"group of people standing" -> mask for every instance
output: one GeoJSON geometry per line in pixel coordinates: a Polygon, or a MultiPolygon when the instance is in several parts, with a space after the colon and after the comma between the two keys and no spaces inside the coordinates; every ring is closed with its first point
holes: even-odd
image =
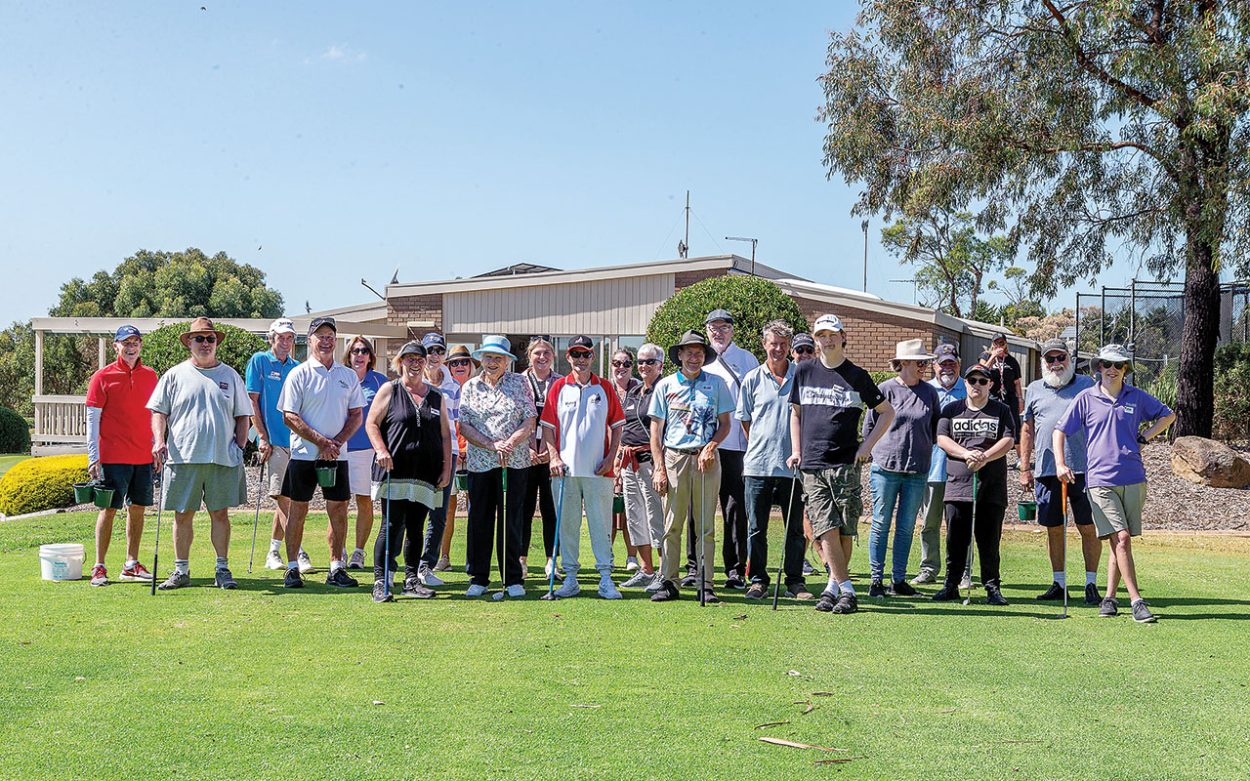
{"type": "Polygon", "coordinates": [[[174,520],[175,567],[161,589],[188,586],[193,515],[203,506],[210,516],[217,587],[236,588],[228,563],[228,508],[246,502],[242,452],[252,427],[262,468],[261,488],[277,501],[266,565],[284,571],[284,587],[299,588],[314,567],[301,542],[310,501],[320,489],[328,515],[328,587],[357,587],[349,571],[364,569],[376,502],[383,518],[372,547],[374,601],[392,601],[399,554],[404,562],[401,594],[429,599],[444,582],[437,573],[449,569],[459,471],[467,494],[467,596],[484,596],[498,577],[496,599],[523,597],[535,515],[540,520],[549,595],[567,599],[581,593],[581,524],[586,523],[600,598],[621,599],[621,588],[643,588],[654,602],[670,601],[692,587],[702,603],[715,602],[715,510],[720,507],[722,586],[764,600],[770,587],[768,529],[772,508],[779,507],[785,535],[778,568],[788,599],[815,600],[816,610],[843,615],[859,609],[849,565],[863,507],[862,471],[870,463],[869,597],[909,596],[941,576],[940,525],[946,524],[945,575],[933,600],[955,600],[969,584],[973,545],[988,605],[1004,605],[998,550],[1008,498],[1008,452],[1018,447],[1021,486],[1033,490],[1050,545],[1053,584],[1039,599],[1063,598],[1067,587],[1062,555],[1064,519],[1069,503],[1083,543],[1087,601],[1115,616],[1118,583],[1124,580],[1137,621],[1154,620],[1138,589],[1130,539],[1140,533],[1146,481],[1138,444],[1163,432],[1175,417],[1165,405],[1124,381],[1132,361],[1117,344],[1104,347],[1094,361],[1097,379],[1078,374],[1066,343],[1055,339],[1042,344],[1042,377],[1020,393],[1020,370],[998,338],[983,358],[962,369],[957,347],[941,343],[929,354],[919,338],[898,343],[891,367],[895,376],[879,383],[846,356],[847,330],[837,315],[819,316],[808,335],[774,320],[760,334],[764,363],[734,342],[734,315],[719,308],[667,350],[651,343],[613,354],[608,379],[594,374],[595,342],[582,335],[568,341],[569,375],[557,375],[555,345],[545,336],[530,340],[525,372],[513,372],[517,357],[506,337],[488,335],[472,353],[433,332],[400,347],[392,363],[393,380],[377,371],[373,344],[359,335],[337,357],[337,324],[326,316],[309,323],[307,361],[294,360],[295,326],[281,317],[268,330],[269,349],[251,357],[245,379],[215,357],[225,334],[200,317],[181,338],[190,356],[160,377],[140,362],[142,336],[129,325],[116,333],[117,362],[94,375],[88,395],[89,470],[115,488],[114,506],[99,515],[93,585],[109,582],[104,563],[115,510],[129,503],[124,580],[153,578],[137,559],[144,507],[152,505],[154,479],[174,520]],[[618,586],[612,578],[616,532],[624,533],[632,575],[618,586]],[[828,577],[817,595],[807,587],[809,543],[828,577]],[[907,570],[916,518],[922,518],[920,572],[909,582],[907,570]],[[1108,587],[1101,597],[1096,580],[1102,540],[1109,540],[1108,587]],[[348,555],[348,509],[353,498],[358,511],[353,548],[348,555]]]}

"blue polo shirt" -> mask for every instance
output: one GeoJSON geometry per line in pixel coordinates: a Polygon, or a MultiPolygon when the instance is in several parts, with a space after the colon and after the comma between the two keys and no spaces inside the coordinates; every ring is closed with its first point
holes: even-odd
{"type": "Polygon", "coordinates": [[[279,362],[271,350],[256,353],[250,358],[245,371],[245,386],[247,393],[259,393],[259,404],[269,435],[270,445],[286,448],[290,448],[290,431],[284,421],[283,413],[277,409],[278,399],[283,385],[288,375],[299,363],[290,354],[285,362],[279,362]]]}
{"type": "Polygon", "coordinates": [[[789,361],[784,377],[780,383],[765,363],[747,372],[740,382],[740,394],[734,416],[737,420],[751,424],[747,440],[743,471],[744,476],[761,477],[789,477],[794,474],[786,467],[786,461],[793,451],[790,429],[791,413],[790,395],[797,365],[789,361]]]}
{"type": "MultiPolygon", "coordinates": [[[[962,379],[957,379],[950,389],[943,388],[939,380],[935,378],[927,382],[936,389],[938,396],[938,408],[940,412],[956,401],[966,399],[966,385],[962,379]]],[[[934,484],[947,482],[947,455],[940,447],[935,444],[933,449],[927,483],[934,484]]]]}
{"type": "MultiPolygon", "coordinates": [[[[1057,423],[1080,392],[1095,385],[1093,378],[1087,375],[1075,374],[1070,382],[1062,388],[1053,388],[1040,379],[1029,384],[1026,389],[1025,406],[1022,419],[1034,424],[1034,472],[1036,477],[1053,477],[1056,473],[1056,464],[1053,448],[1053,432],[1057,423]]],[[[1065,440],[1065,462],[1074,473],[1082,474],[1086,472],[1086,441],[1084,429],[1079,429],[1065,440]]]]}
{"type": "Polygon", "coordinates": [[[369,370],[360,382],[360,386],[365,401],[365,405],[362,411],[362,424],[348,440],[348,451],[372,450],[373,446],[365,429],[364,422],[367,418],[375,396],[380,389],[388,380],[386,376],[374,370],[369,370]]]}
{"type": "Polygon", "coordinates": [[[716,433],[719,414],[734,412],[734,400],[728,387],[722,378],[704,371],[691,381],[679,371],[657,381],[648,413],[651,418],[665,421],[663,444],[666,448],[689,449],[700,448],[707,444],[716,433]]]}

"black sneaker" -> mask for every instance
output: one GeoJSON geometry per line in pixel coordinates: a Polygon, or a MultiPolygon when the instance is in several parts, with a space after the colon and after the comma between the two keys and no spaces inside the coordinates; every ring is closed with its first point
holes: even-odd
{"type": "Polygon", "coordinates": [[[428,599],[435,597],[435,592],[421,583],[418,578],[414,575],[405,580],[402,592],[403,595],[421,599],[428,599]]]}
{"type": "Polygon", "coordinates": [[[832,610],[834,614],[849,614],[857,612],[858,608],[857,598],[855,594],[849,594],[843,593],[838,599],[832,610]]]}
{"type": "Polygon", "coordinates": [[[887,596],[885,586],[881,580],[872,580],[870,585],[869,594],[869,598],[883,598],[887,596]]]}
{"type": "Polygon", "coordinates": [[[1109,596],[1100,601],[1099,617],[1114,617],[1118,615],[1118,603],[1116,599],[1109,596]]]}
{"type": "Polygon", "coordinates": [[[372,600],[376,603],[394,602],[394,595],[388,591],[384,580],[375,580],[372,590],[372,600]]]}
{"type": "Polygon", "coordinates": [[[704,604],[717,604],[721,601],[712,589],[705,589],[703,592],[703,600],[704,604]]]}
{"type": "Polygon", "coordinates": [[[918,592],[905,580],[894,581],[889,589],[889,593],[894,596],[915,596],[918,592]]]}
{"type": "Polygon", "coordinates": [[[1052,582],[1049,588],[1043,593],[1035,598],[1040,601],[1059,601],[1063,599],[1065,588],[1056,582],[1052,582]]]}
{"type": "Polygon", "coordinates": [[[787,587],[784,596],[788,598],[800,600],[812,600],[814,596],[805,583],[798,583],[787,587]]]}
{"type": "Polygon", "coordinates": [[[190,585],[189,573],[181,573],[175,570],[169,576],[165,581],[158,585],[158,589],[163,590],[172,590],[182,588],[190,585]]]}
{"type": "Polygon", "coordinates": [[[735,572],[731,572],[727,577],[724,584],[725,588],[729,589],[740,590],[746,588],[747,584],[735,572]]]}
{"type": "Polygon", "coordinates": [[[961,600],[961,595],[959,590],[949,583],[945,583],[940,590],[932,595],[932,599],[939,602],[948,601],[961,600]]]}
{"type": "Polygon", "coordinates": [[[1152,623],[1157,621],[1156,617],[1149,609],[1147,602],[1143,599],[1139,599],[1132,603],[1132,613],[1134,621],[1140,623],[1152,623]]]}
{"type": "Polygon", "coordinates": [[[680,582],[681,587],[686,588],[694,586],[698,581],[696,574],[690,573],[685,576],[680,582]]]}
{"type": "Polygon", "coordinates": [[[831,592],[825,591],[820,596],[815,607],[816,610],[822,612],[833,612],[837,598],[831,592]]]}
{"type": "Polygon", "coordinates": [[[286,588],[304,588],[304,581],[297,567],[290,567],[285,571],[283,586],[286,588]]]}
{"type": "Polygon", "coordinates": [[[1084,600],[1085,604],[1090,606],[1099,605],[1101,601],[1101,595],[1094,583],[1087,583],[1085,587],[1084,596],[1084,600]]]}
{"type": "Polygon", "coordinates": [[[986,583],[985,588],[988,605],[997,606],[1007,606],[1008,602],[1003,596],[997,583],[986,583]]]}
{"type": "Polygon", "coordinates": [[[221,589],[230,590],[236,589],[238,585],[232,574],[228,568],[218,568],[215,572],[215,585],[221,589]]]}
{"type": "Polygon", "coordinates": [[[745,596],[747,599],[758,600],[766,599],[767,591],[765,584],[753,582],[746,592],[745,596]]]}
{"type": "Polygon", "coordinates": [[[337,568],[327,576],[326,585],[339,588],[351,588],[359,585],[357,580],[348,575],[345,568],[337,568]]]}
{"type": "Polygon", "coordinates": [[[654,602],[660,602],[674,600],[678,599],[679,595],[678,587],[671,581],[664,581],[659,589],[651,595],[650,599],[654,602]]]}

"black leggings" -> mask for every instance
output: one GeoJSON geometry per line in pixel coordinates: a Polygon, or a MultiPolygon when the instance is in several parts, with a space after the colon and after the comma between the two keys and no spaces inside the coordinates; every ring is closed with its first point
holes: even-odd
{"type": "Polygon", "coordinates": [[[383,522],[376,538],[373,553],[375,581],[384,579],[383,563],[387,564],[389,573],[397,571],[396,555],[401,543],[405,566],[405,578],[416,576],[420,563],[423,541],[423,527],[430,508],[416,501],[381,499],[383,522]],[[390,560],[386,562],[388,543],[390,560]]]}
{"type": "MultiPolygon", "coordinates": [[[[1000,585],[1000,544],[1005,506],[978,501],[976,509],[975,533],[982,584],[1000,585]]],[[[947,565],[945,583],[950,588],[956,587],[968,563],[969,546],[973,531],[972,501],[946,501],[944,505],[947,528],[947,565]]]]}
{"type": "Polygon", "coordinates": [[[523,498],[525,494],[529,469],[508,468],[506,497],[503,487],[503,468],[496,468],[486,472],[470,472],[468,476],[469,509],[467,523],[467,541],[466,560],[472,584],[488,586],[492,578],[491,564],[492,546],[497,560],[504,562],[504,586],[522,583],[522,573],[518,557],[523,553],[520,546],[523,521],[521,515],[523,498]]]}
{"type": "Polygon", "coordinates": [[[549,467],[546,463],[529,466],[526,490],[523,502],[523,525],[520,552],[525,556],[531,547],[533,521],[536,508],[541,514],[544,550],[547,558],[551,557],[555,542],[555,524],[556,512],[554,504],[549,467]]]}

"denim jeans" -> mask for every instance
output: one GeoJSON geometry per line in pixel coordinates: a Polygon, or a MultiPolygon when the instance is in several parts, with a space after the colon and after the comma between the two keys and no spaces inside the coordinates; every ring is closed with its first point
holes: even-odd
{"type": "Polygon", "coordinates": [[[775,505],[780,506],[785,533],[784,542],[784,579],[787,587],[803,584],[802,566],[805,558],[805,541],[802,522],[804,501],[798,479],[788,477],[766,477],[744,476],[744,483],[748,520],[748,533],[747,540],[748,560],[747,573],[751,582],[769,586],[770,574],[767,567],[768,549],[768,526],[771,509],[775,505]]]}
{"type": "Polygon", "coordinates": [[[924,496],[927,474],[923,473],[907,473],[887,471],[874,464],[871,468],[869,481],[873,497],[873,518],[869,539],[870,570],[873,581],[883,579],[884,563],[890,527],[893,521],[895,528],[892,561],[892,580],[897,581],[905,580],[917,513],[924,496]]]}

